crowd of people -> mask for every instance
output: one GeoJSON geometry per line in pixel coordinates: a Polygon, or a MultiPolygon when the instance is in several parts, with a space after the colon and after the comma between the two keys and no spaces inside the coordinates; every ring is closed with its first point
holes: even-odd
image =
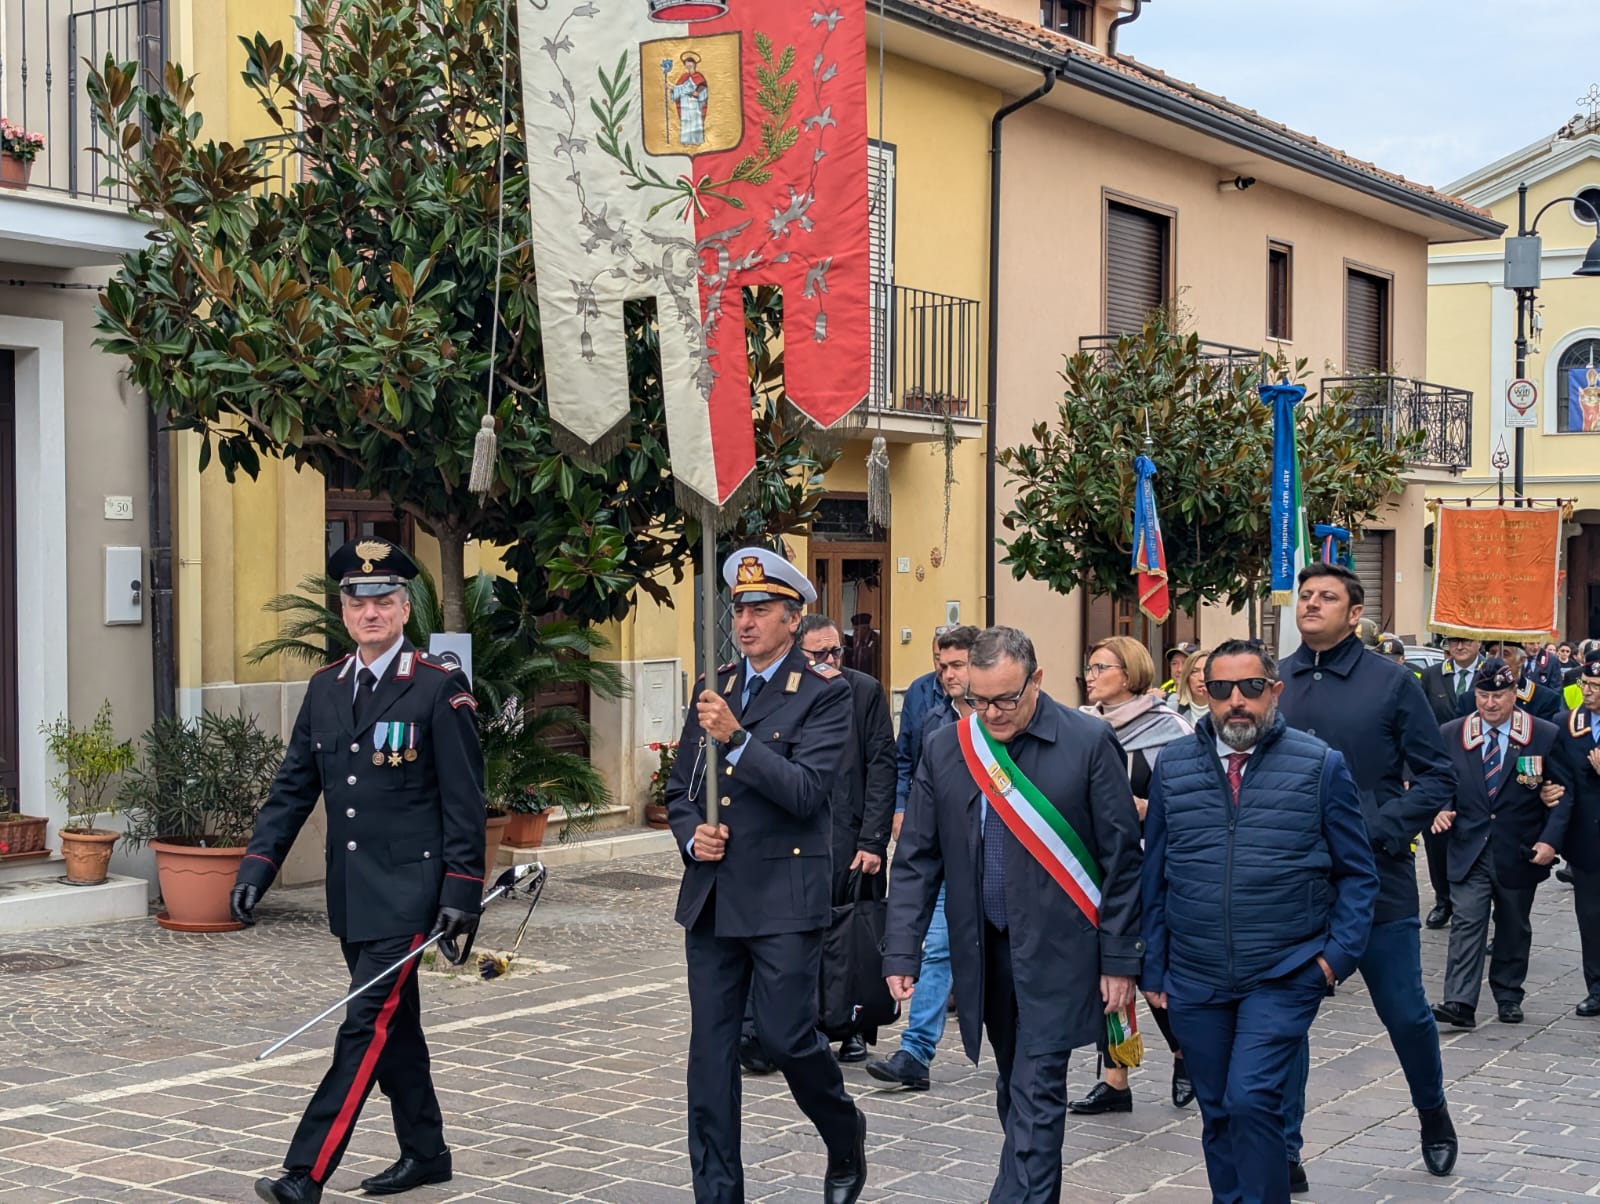
{"type": "MultiPolygon", "coordinates": [[[[1313,1019],[1338,984],[1359,973],[1408,1085],[1425,1170],[1450,1175],[1460,1148],[1447,1100],[1437,1026],[1474,1027],[1485,967],[1500,1023],[1521,1023],[1535,892],[1564,854],[1581,936],[1586,1016],[1600,1015],[1600,647],[1447,640],[1444,660],[1414,672],[1401,642],[1365,621],[1362,582],[1341,565],[1309,565],[1297,579],[1298,650],[1281,660],[1255,639],[1173,648],[1159,669],[1143,643],[1121,635],[1095,642],[1084,663],[1082,707],[1052,698],[1029,636],[1010,626],[937,628],[930,670],[905,692],[897,735],[878,678],[845,665],[847,641],[803,574],[776,552],[746,547],[724,564],[740,657],[696,685],[665,797],[684,869],[675,918],[683,926],[691,1024],[686,1076],[686,1133],[694,1195],[701,1204],[741,1204],[741,1075],[778,1072],[825,1145],[824,1204],[855,1204],[868,1181],[868,1120],[847,1091],[840,1062],[863,1061],[875,1081],[926,1092],[949,1016],[974,1063],[987,1043],[996,1065],[995,1104],[1003,1139],[989,1204],[1059,1202],[1066,1116],[1131,1112],[1143,1011],[1172,1052],[1171,1105],[1196,1105],[1214,1200],[1276,1204],[1309,1187],[1302,1134],[1313,1019]],[[898,1048],[867,1062],[881,1022],[878,1005],[844,1009],[860,1020],[823,1024],[818,996],[849,971],[904,1008],[898,1048]],[[1426,925],[1451,928],[1443,981],[1424,983],[1416,860],[1423,841],[1435,900],[1426,925]],[[827,940],[841,913],[868,904],[882,927],[877,949],[827,940]],[[1069,1054],[1095,1049],[1094,1085],[1069,1099],[1069,1054]]],[[[373,541],[340,549],[329,562],[357,651],[316,677],[233,894],[234,915],[247,924],[319,793],[330,800],[329,911],[356,980],[435,936],[471,943],[482,885],[481,762],[465,676],[404,643],[405,588],[416,568],[398,549],[373,541]],[[367,759],[366,727],[419,726],[421,758],[367,759]],[[403,908],[368,898],[371,876],[402,857],[418,886],[403,908]],[[368,841],[384,818],[371,791],[403,809],[406,841],[368,841]]],[[[428,1069],[414,974],[407,971],[350,1004],[330,1068],[298,1128],[281,1177],[257,1182],[264,1201],[316,1204],[374,1084],[391,1098],[401,1157],[362,1187],[384,1195],[450,1179],[452,1163],[428,1069]]]]}

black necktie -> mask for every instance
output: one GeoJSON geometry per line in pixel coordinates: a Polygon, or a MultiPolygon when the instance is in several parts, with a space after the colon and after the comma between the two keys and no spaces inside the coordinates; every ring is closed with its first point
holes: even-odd
{"type": "Polygon", "coordinates": [[[747,683],[745,704],[746,708],[753,703],[766,684],[766,678],[754,674],[747,683]]]}
{"type": "Polygon", "coordinates": [[[984,914],[991,926],[1001,931],[1007,930],[1007,915],[1004,885],[1004,858],[1005,824],[991,806],[983,818],[983,867],[981,885],[981,897],[984,914]]]}
{"type": "Polygon", "coordinates": [[[362,667],[358,673],[353,712],[355,729],[358,733],[366,726],[365,716],[375,692],[376,677],[370,668],[362,667]]]}

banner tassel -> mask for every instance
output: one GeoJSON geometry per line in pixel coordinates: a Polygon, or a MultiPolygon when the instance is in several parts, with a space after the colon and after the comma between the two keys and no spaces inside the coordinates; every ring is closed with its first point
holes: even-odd
{"type": "Polygon", "coordinates": [[[473,454],[467,487],[470,492],[482,496],[488,493],[493,483],[497,450],[496,421],[493,415],[486,413],[482,419],[479,431],[475,434],[473,454]]]}
{"type": "Polygon", "coordinates": [[[867,474],[867,516],[870,523],[885,528],[890,527],[891,497],[889,470],[890,466],[886,440],[881,434],[872,439],[870,452],[866,458],[867,474]]]}

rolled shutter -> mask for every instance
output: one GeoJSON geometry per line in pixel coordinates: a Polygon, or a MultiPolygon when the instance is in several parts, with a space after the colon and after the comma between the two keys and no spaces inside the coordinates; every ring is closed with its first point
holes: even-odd
{"type": "Polygon", "coordinates": [[[1382,531],[1368,531],[1363,538],[1353,544],[1354,572],[1362,584],[1365,596],[1364,615],[1383,625],[1387,612],[1384,575],[1384,542],[1390,533],[1382,531]]]}
{"type": "Polygon", "coordinates": [[[1106,247],[1106,299],[1107,333],[1118,334],[1139,331],[1149,311],[1167,304],[1169,296],[1167,273],[1169,220],[1164,216],[1111,201],[1108,205],[1106,247]]]}
{"type": "Polygon", "coordinates": [[[1388,370],[1387,337],[1387,303],[1388,281],[1359,271],[1348,271],[1347,276],[1346,299],[1346,358],[1345,369],[1347,373],[1382,372],[1388,370]]]}

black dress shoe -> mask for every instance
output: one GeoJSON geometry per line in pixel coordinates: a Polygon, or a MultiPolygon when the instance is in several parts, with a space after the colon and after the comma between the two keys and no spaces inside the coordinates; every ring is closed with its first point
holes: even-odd
{"type": "Polygon", "coordinates": [[[404,1155],[384,1171],[362,1181],[361,1189],[368,1194],[375,1195],[397,1194],[421,1186],[448,1182],[452,1177],[451,1153],[447,1150],[433,1158],[417,1159],[404,1155]]]}
{"type": "Polygon", "coordinates": [[[1087,1096],[1080,1100],[1070,1102],[1068,1106],[1073,1113],[1083,1115],[1095,1115],[1109,1113],[1128,1113],[1132,1111],[1133,1101],[1131,1089],[1116,1089],[1103,1081],[1099,1081],[1087,1096]]]}
{"type": "Polygon", "coordinates": [[[830,1152],[824,1181],[824,1204],[855,1204],[867,1182],[867,1165],[865,1151],[866,1117],[857,1108],[857,1136],[852,1148],[841,1155],[830,1152]]]}
{"type": "Polygon", "coordinates": [[[1568,864],[1564,862],[1555,869],[1554,874],[1558,881],[1571,885],[1574,881],[1573,875],[1568,864]]]}
{"type": "Polygon", "coordinates": [[[849,1037],[842,1042],[838,1055],[838,1060],[842,1063],[857,1063],[865,1061],[869,1055],[863,1036],[856,1034],[849,1037]]]}
{"type": "Polygon", "coordinates": [[[1575,1009],[1576,1015],[1587,1018],[1600,1015],[1600,995],[1591,994],[1578,1004],[1575,1009]]]}
{"type": "Polygon", "coordinates": [[[1174,1106],[1182,1108],[1193,1102],[1195,1095],[1193,1085],[1187,1074],[1184,1060],[1181,1056],[1174,1059],[1171,1083],[1171,1096],[1174,1106]]]}
{"type": "Polygon", "coordinates": [[[1456,1132],[1446,1106],[1442,1106],[1437,1109],[1420,1111],[1421,1131],[1421,1146],[1425,1167],[1429,1173],[1439,1177],[1451,1174],[1458,1155],[1458,1142],[1456,1132]]]}
{"type": "Polygon", "coordinates": [[[1456,1028],[1469,1029],[1475,1028],[1475,1009],[1460,1003],[1447,1002],[1432,1005],[1432,1013],[1437,1022],[1449,1024],[1456,1028]]]}
{"type": "Polygon", "coordinates": [[[908,1090],[917,1091],[928,1091],[930,1084],[929,1067],[901,1048],[888,1059],[876,1060],[868,1063],[865,1069],[870,1076],[884,1082],[894,1083],[908,1090]]]}
{"type": "Polygon", "coordinates": [[[1435,930],[1444,928],[1450,923],[1453,913],[1452,907],[1445,905],[1437,905],[1430,910],[1425,920],[1426,927],[1435,930]]]}
{"type": "Polygon", "coordinates": [[[767,1056],[758,1039],[751,1038],[741,1039],[739,1050],[739,1057],[742,1068],[746,1073],[757,1076],[772,1074],[776,1069],[775,1065],[767,1056]]]}
{"type": "Polygon", "coordinates": [[[1523,1022],[1524,1018],[1523,1010],[1520,1005],[1512,1002],[1502,1002],[1497,1005],[1498,1018],[1501,1023],[1512,1024],[1518,1024],[1523,1022]]]}
{"type": "Polygon", "coordinates": [[[1309,1182],[1302,1162],[1292,1158],[1289,1163],[1289,1188],[1292,1193],[1303,1193],[1309,1191],[1309,1182]]]}
{"type": "Polygon", "coordinates": [[[258,1179],[254,1185],[257,1196],[268,1204],[318,1204],[322,1196],[322,1187],[305,1172],[288,1172],[276,1180],[265,1177],[258,1179]]]}

